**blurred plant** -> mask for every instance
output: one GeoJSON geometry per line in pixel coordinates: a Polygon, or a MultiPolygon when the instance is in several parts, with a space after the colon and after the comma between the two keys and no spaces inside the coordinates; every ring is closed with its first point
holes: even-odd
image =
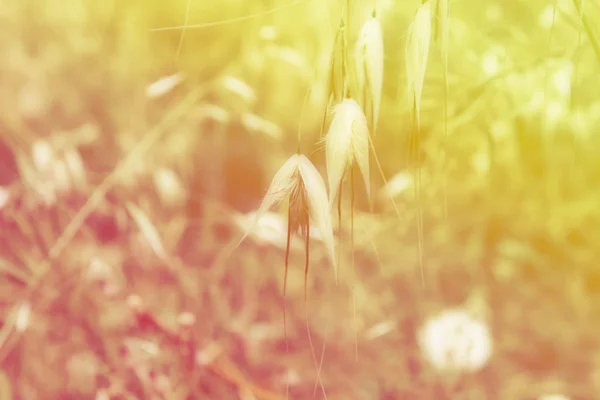
{"type": "Polygon", "coordinates": [[[8,400],[12,400],[13,398],[13,393],[11,381],[9,377],[1,370],[0,371],[0,399],[8,400]]]}
{"type": "Polygon", "coordinates": [[[11,194],[9,188],[4,187],[0,187],[0,209],[7,205],[10,200],[11,196],[11,194]]]}
{"type": "Polygon", "coordinates": [[[475,318],[466,310],[458,309],[444,311],[426,321],[419,333],[419,342],[424,357],[439,371],[452,373],[469,372],[474,372],[482,368],[489,360],[492,354],[492,341],[488,326],[481,320],[475,318]]]}
{"type": "Polygon", "coordinates": [[[74,189],[84,190],[87,186],[87,179],[83,161],[77,148],[73,147],[62,148],[59,152],[48,140],[39,139],[32,144],[31,158],[22,153],[17,155],[17,161],[22,179],[26,186],[33,192],[39,195],[43,203],[50,205],[57,201],[58,197],[74,189]]]}

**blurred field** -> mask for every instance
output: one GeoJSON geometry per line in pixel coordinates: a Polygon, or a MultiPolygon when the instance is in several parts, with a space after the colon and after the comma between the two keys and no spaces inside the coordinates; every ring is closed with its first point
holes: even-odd
{"type": "MultiPolygon", "coordinates": [[[[405,42],[407,28],[421,2],[378,2],[384,37],[385,71],[380,120],[374,147],[400,215],[396,215],[382,177],[372,169],[375,210],[370,212],[362,190],[357,191],[354,256],[349,241],[349,209],[344,209],[344,225],[339,228],[341,264],[339,285],[318,239],[311,244],[307,308],[304,301],[304,251],[298,237],[291,255],[286,298],[287,346],[282,327],[285,227],[268,226],[233,249],[243,233],[244,214],[257,209],[275,171],[296,151],[299,128],[304,152],[325,175],[325,163],[319,132],[327,100],[326,83],[335,30],[343,13],[343,1],[283,0],[160,1],[8,0],[0,8],[0,247],[0,400],[61,399],[285,399],[287,382],[291,399],[535,399],[558,393],[573,399],[600,399],[600,155],[600,50],[599,1],[451,1],[448,91],[444,93],[444,69],[432,45],[423,92],[420,136],[413,133],[406,99],[405,42]],[[465,310],[490,328],[492,355],[480,368],[442,368],[427,358],[419,335],[426,321],[447,309],[465,310]],[[317,372],[306,330],[309,325],[317,359],[324,344],[322,387],[316,386],[317,372]],[[423,212],[424,242],[419,254],[417,214],[423,212]],[[418,199],[411,179],[418,168],[422,178],[418,199]]],[[[351,0],[349,35],[354,38],[375,4],[374,0],[351,0]]],[[[469,347],[456,350],[460,355],[476,351],[469,347]]]]}

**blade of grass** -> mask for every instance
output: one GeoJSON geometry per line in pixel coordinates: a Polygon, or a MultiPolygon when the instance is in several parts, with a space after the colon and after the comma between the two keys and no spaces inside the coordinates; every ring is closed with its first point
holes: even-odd
{"type": "Polygon", "coordinates": [[[278,12],[285,9],[294,7],[303,3],[311,1],[312,0],[298,0],[267,10],[243,16],[218,21],[187,25],[182,25],[163,27],[149,29],[151,31],[155,32],[187,29],[199,29],[208,28],[240,22],[264,16],[278,12]]]}
{"type": "MultiPolygon", "coordinates": [[[[284,272],[283,295],[283,315],[284,337],[286,352],[286,354],[289,353],[289,346],[287,334],[286,306],[287,279],[288,275],[289,258],[291,241],[292,234],[291,227],[291,206],[288,209],[288,223],[286,245],[285,258],[284,262],[285,268],[284,272]]],[[[286,399],[289,399],[289,379],[286,379],[286,399]]]]}
{"type": "Polygon", "coordinates": [[[351,252],[351,261],[353,273],[352,290],[353,311],[353,315],[355,335],[355,358],[358,363],[358,328],[356,310],[356,281],[358,276],[356,268],[355,259],[354,236],[354,223],[355,201],[354,178],[354,170],[355,168],[353,164],[350,168],[351,196],[350,206],[351,210],[351,225],[350,230],[351,252]]]}
{"type": "Polygon", "coordinates": [[[192,0],[187,0],[187,2],[185,14],[183,27],[182,27],[180,36],[177,49],[176,52],[176,59],[178,59],[180,54],[184,39],[186,31],[186,27],[188,26],[190,12],[192,0]]]}

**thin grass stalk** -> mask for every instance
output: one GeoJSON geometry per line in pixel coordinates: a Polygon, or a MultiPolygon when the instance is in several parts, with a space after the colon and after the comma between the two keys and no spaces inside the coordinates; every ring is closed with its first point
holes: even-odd
{"type": "MultiPolygon", "coordinates": [[[[284,337],[286,353],[287,355],[289,352],[289,346],[287,334],[286,304],[287,281],[288,273],[289,259],[291,240],[292,234],[291,225],[292,227],[291,221],[292,217],[291,212],[291,207],[288,207],[288,223],[285,254],[284,263],[285,267],[284,272],[283,295],[283,317],[284,337]]],[[[289,399],[289,379],[286,379],[286,399],[289,399]]]]}
{"type": "Polygon", "coordinates": [[[352,189],[351,192],[351,199],[350,203],[351,209],[351,226],[350,230],[351,252],[351,262],[354,275],[352,291],[353,307],[353,315],[355,331],[355,358],[358,363],[358,329],[356,309],[356,281],[358,277],[355,261],[354,236],[354,217],[355,203],[354,180],[354,166],[351,166],[350,171],[350,177],[352,189]]]}
{"type": "Polygon", "coordinates": [[[420,161],[421,157],[420,152],[420,129],[416,114],[413,115],[413,129],[416,136],[415,145],[414,143],[416,153],[415,178],[414,194],[417,207],[417,223],[418,243],[419,261],[422,284],[425,284],[423,252],[424,233],[423,230],[423,210],[421,186],[421,172],[420,161]]]}
{"type": "Polygon", "coordinates": [[[310,328],[309,320],[307,291],[308,281],[307,279],[310,260],[310,222],[308,222],[306,227],[305,244],[305,264],[304,287],[305,314],[307,334],[313,360],[317,369],[317,378],[315,382],[315,393],[316,391],[316,385],[320,384],[325,399],[327,399],[326,391],[320,375],[319,363],[316,356],[314,344],[310,328]]]}

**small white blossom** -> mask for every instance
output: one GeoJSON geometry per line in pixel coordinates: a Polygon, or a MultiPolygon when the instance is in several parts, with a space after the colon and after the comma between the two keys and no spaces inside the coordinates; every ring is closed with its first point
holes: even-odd
{"type": "Polygon", "coordinates": [[[419,333],[420,346],[424,356],[437,370],[459,372],[457,371],[473,372],[482,368],[489,360],[492,354],[492,341],[488,326],[483,322],[472,317],[467,311],[459,309],[445,311],[427,321],[419,333]]]}

